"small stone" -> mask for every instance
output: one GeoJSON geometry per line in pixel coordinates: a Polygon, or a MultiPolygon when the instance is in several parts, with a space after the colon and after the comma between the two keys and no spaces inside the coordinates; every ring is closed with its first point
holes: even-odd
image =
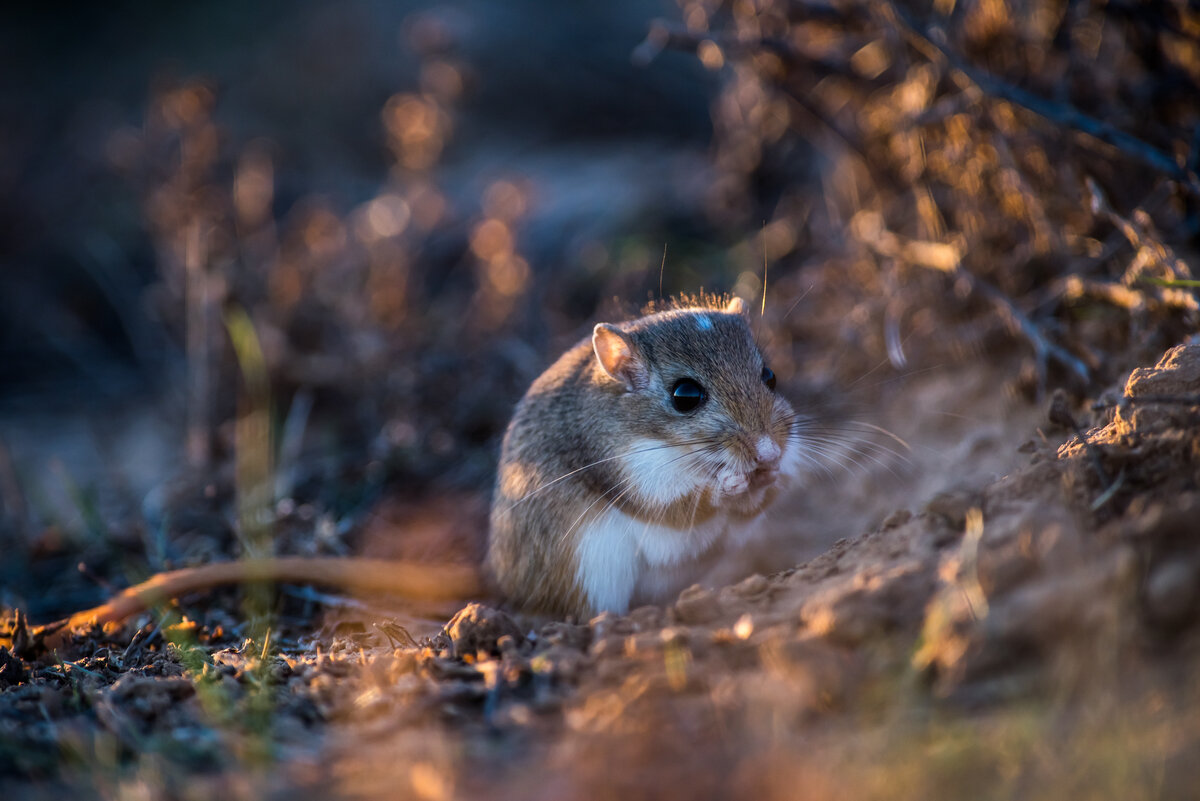
{"type": "Polygon", "coordinates": [[[1188,618],[1196,613],[1199,565],[1189,560],[1180,560],[1176,559],[1161,564],[1152,573],[1146,583],[1145,596],[1148,610],[1156,620],[1164,624],[1173,625],[1185,622],[1188,618]]]}
{"type": "Polygon", "coordinates": [[[588,625],[592,633],[592,637],[593,641],[599,641],[604,640],[613,629],[615,624],[618,619],[617,615],[609,611],[604,611],[589,620],[588,625]]]}
{"type": "Polygon", "coordinates": [[[578,625],[557,621],[553,621],[543,625],[539,632],[540,638],[547,643],[553,645],[562,645],[579,650],[586,650],[593,636],[593,630],[585,625],[578,625]]]}
{"type": "Polygon", "coordinates": [[[631,611],[628,616],[635,626],[637,631],[646,631],[661,628],[663,624],[663,611],[660,607],[654,606],[642,606],[631,611]]]}
{"type": "Polygon", "coordinates": [[[763,576],[759,574],[754,574],[740,581],[734,588],[738,596],[745,598],[753,598],[758,596],[767,591],[770,582],[763,576]]]}
{"type": "Polygon", "coordinates": [[[982,494],[976,490],[959,488],[939,493],[932,498],[925,506],[925,512],[933,516],[940,518],[953,528],[960,531],[964,528],[967,514],[970,509],[981,507],[983,499],[982,494]]]}
{"type": "Polygon", "coordinates": [[[1079,426],[1071,411],[1069,402],[1065,391],[1060,388],[1054,391],[1047,414],[1048,421],[1053,425],[1073,432],[1079,426]]]}
{"type": "Polygon", "coordinates": [[[460,610],[447,625],[445,630],[453,645],[454,653],[457,657],[472,656],[481,651],[492,655],[499,654],[499,640],[506,635],[512,637],[514,644],[519,645],[525,638],[520,628],[510,616],[498,610],[476,603],[472,603],[460,610]]]}
{"type": "Polygon", "coordinates": [[[699,585],[693,585],[682,592],[673,608],[677,620],[682,623],[690,625],[700,625],[709,623],[715,620],[721,613],[721,607],[715,594],[699,585]]]}

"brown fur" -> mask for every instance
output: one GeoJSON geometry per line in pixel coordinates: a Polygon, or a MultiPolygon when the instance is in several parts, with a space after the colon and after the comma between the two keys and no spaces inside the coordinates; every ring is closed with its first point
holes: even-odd
{"type": "MultiPolygon", "coordinates": [[[[699,439],[723,441],[728,451],[743,459],[752,460],[755,437],[768,432],[779,444],[787,437],[778,420],[791,409],[762,386],[763,363],[743,313],[708,304],[672,308],[615,326],[597,326],[597,337],[608,337],[602,328],[615,328],[624,334],[649,378],[644,388],[607,374],[596,355],[608,345],[583,339],[538,378],[518,405],[504,440],[492,508],[487,566],[503,593],[519,607],[560,615],[593,613],[578,583],[576,551],[580,532],[612,503],[632,517],[685,531],[721,511],[708,493],[684,497],[666,506],[646,507],[622,492],[627,486],[619,457],[635,437],[677,444],[699,439]],[[670,391],[679,378],[697,379],[710,395],[703,414],[681,415],[671,407],[670,391]],[[695,317],[702,310],[712,323],[711,330],[700,330],[695,317]]],[[[750,519],[778,492],[768,488],[760,507],[731,510],[750,519]]]]}

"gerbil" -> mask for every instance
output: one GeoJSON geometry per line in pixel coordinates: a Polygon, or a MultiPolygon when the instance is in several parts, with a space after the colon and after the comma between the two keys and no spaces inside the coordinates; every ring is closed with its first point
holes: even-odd
{"type": "MultiPolygon", "coordinates": [[[[724,305],[679,307],[616,325],[602,323],[538,378],[518,405],[504,438],[492,508],[486,568],[502,596],[517,609],[584,618],[601,611],[626,612],[632,604],[667,600],[698,577],[726,544],[745,540],[782,487],[799,474],[802,463],[795,412],[775,391],[775,378],[756,347],[740,299],[724,305]]],[[[43,628],[48,635],[83,624],[118,621],[163,600],[213,586],[259,580],[317,583],[353,589],[389,590],[424,598],[461,599],[486,591],[487,582],[472,568],[334,557],[330,558],[273,558],[222,563],[162,573],[119,594],[108,603],[43,628]]]]}
{"type": "Polygon", "coordinates": [[[503,443],[492,506],[487,566],[503,594],[518,607],[559,615],[589,616],[600,611],[626,612],[632,604],[664,601],[698,578],[728,537],[744,538],[785,483],[799,474],[802,463],[794,434],[796,417],[792,407],[775,392],[775,378],[756,346],[739,298],[722,308],[695,307],[670,309],[619,325],[597,324],[591,338],[579,342],[536,380],[517,407],[503,443]]]}

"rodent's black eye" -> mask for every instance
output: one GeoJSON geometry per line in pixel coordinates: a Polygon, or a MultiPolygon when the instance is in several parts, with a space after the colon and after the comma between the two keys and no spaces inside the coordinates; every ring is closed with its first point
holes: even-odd
{"type": "Polygon", "coordinates": [[[762,372],[761,377],[763,382],[770,390],[774,391],[777,383],[776,377],[773,371],[768,367],[764,366],[762,372]]]}
{"type": "Polygon", "coordinates": [[[691,412],[701,405],[707,397],[706,391],[692,379],[684,378],[676,382],[672,391],[672,401],[676,410],[682,413],[691,412]]]}

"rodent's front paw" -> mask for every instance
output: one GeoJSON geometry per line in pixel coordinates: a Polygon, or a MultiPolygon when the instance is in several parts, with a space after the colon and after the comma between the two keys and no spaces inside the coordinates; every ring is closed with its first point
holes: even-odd
{"type": "Polygon", "coordinates": [[[722,495],[728,496],[739,495],[745,492],[749,486],[749,480],[745,474],[740,472],[735,473],[731,472],[721,477],[719,480],[718,488],[722,495]]]}

